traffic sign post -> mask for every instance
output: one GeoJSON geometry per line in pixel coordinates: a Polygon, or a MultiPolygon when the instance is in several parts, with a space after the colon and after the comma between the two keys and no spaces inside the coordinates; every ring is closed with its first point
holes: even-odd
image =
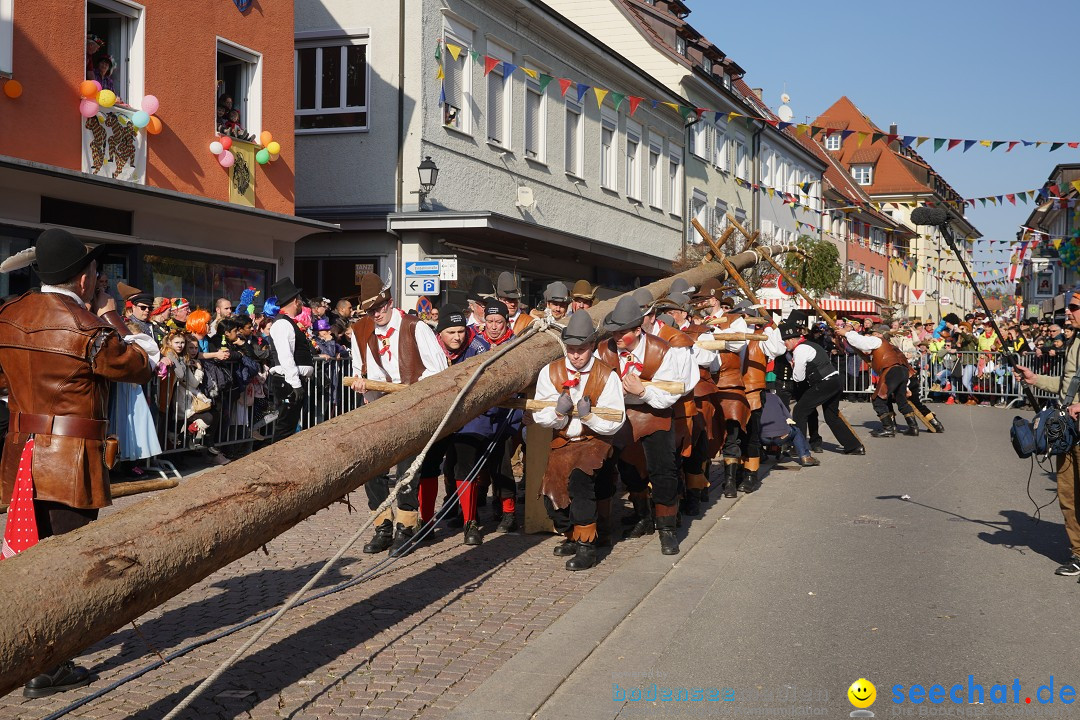
{"type": "Polygon", "coordinates": [[[433,296],[440,294],[440,280],[436,277],[419,277],[407,276],[404,283],[405,287],[405,294],[408,296],[433,296]]]}

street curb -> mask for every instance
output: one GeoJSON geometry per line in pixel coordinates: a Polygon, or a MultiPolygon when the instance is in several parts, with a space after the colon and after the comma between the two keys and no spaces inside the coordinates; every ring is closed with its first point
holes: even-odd
{"type": "MultiPolygon", "coordinates": [[[[744,496],[734,499],[717,497],[710,503],[705,514],[691,522],[680,537],[680,554],[676,557],[660,555],[656,535],[650,536],[637,552],[541,634],[529,639],[525,647],[505,663],[464,699],[446,716],[447,720],[519,720],[532,717],[569,677],[662,581],[744,496]]],[[[552,562],[562,562],[561,558],[552,558],[552,562]]],[[[720,491],[716,483],[713,492],[720,491]]]]}

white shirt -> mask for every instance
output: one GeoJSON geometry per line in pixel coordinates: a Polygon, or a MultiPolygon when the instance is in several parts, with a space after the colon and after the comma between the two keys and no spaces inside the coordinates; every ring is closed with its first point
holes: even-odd
{"type": "MultiPolygon", "coordinates": [[[[151,369],[156,371],[160,358],[160,348],[150,335],[139,333],[134,333],[121,336],[125,343],[137,345],[147,353],[151,369]]],[[[81,308],[87,304],[75,293],[69,290],[44,283],[41,287],[41,293],[59,294],[71,298],[77,302],[81,308]]]]}
{"type": "MultiPolygon", "coordinates": [[[[725,351],[717,351],[715,361],[710,367],[711,372],[715,373],[720,371],[724,362],[733,363],[737,360],[731,355],[722,355],[723,352],[735,353],[741,369],[744,363],[746,340],[727,340],[725,351]]],[[[729,327],[724,329],[713,329],[714,339],[724,340],[723,335],[736,332],[749,333],[750,329],[742,316],[736,316],[732,321],[729,327]]],[[[715,318],[722,318],[725,314],[721,308],[719,314],[709,316],[715,318]]]]}
{"type": "MultiPolygon", "coordinates": [[[[391,314],[390,319],[386,326],[375,328],[376,338],[384,337],[393,329],[387,340],[389,350],[376,361],[368,344],[363,349],[367,370],[367,379],[398,383],[402,382],[399,363],[399,351],[400,333],[403,314],[400,309],[395,309],[391,314]]],[[[425,323],[419,321],[415,326],[414,333],[419,353],[424,369],[418,379],[422,380],[448,368],[447,357],[440,347],[434,331],[425,323]]],[[[353,374],[358,377],[363,373],[360,350],[355,335],[351,339],[353,374]]],[[[384,394],[368,390],[365,394],[365,402],[371,402],[384,394]]],[[[381,347],[381,343],[377,342],[377,346],[381,347]]]]}
{"type": "Polygon", "coordinates": [[[296,366],[294,356],[296,335],[293,325],[282,316],[278,316],[271,325],[269,333],[279,364],[269,369],[270,373],[281,375],[292,388],[301,388],[301,378],[312,376],[314,368],[310,366],[296,366]]]}
{"type": "Polygon", "coordinates": [[[779,329],[775,327],[765,327],[763,333],[767,336],[767,340],[761,342],[760,346],[768,358],[773,359],[786,353],[787,351],[779,329]]]}
{"type": "Polygon", "coordinates": [[[882,346],[882,339],[874,336],[865,336],[853,331],[849,331],[843,336],[851,347],[857,350],[868,353],[882,346]]]}
{"type": "MultiPolygon", "coordinates": [[[[683,381],[685,389],[684,396],[692,393],[701,377],[698,366],[710,367],[716,356],[716,351],[708,350],[693,345],[685,349],[690,352],[691,358],[691,362],[687,364],[687,370],[688,374],[683,381]]],[[[654,321],[650,335],[659,336],[660,323],[654,321]]]]}
{"type": "MultiPolygon", "coordinates": [[[[668,381],[684,383],[689,374],[687,367],[692,365],[692,360],[687,348],[670,348],[652,379],[656,381],[668,381]]],[[[646,404],[655,409],[665,409],[675,404],[682,396],[667,392],[654,386],[646,386],[643,397],[625,394],[624,399],[626,405],[639,405],[646,404]]],[[[644,364],[645,350],[649,335],[645,332],[632,352],[635,362],[644,364]]],[[[624,358],[620,350],[619,355],[619,375],[623,375],[629,358],[624,358]]]]}
{"type": "MultiPolygon", "coordinates": [[[[796,382],[800,382],[806,380],[806,367],[808,363],[816,357],[817,351],[811,346],[804,341],[791,352],[792,380],[796,382]]],[[[825,377],[829,377],[838,373],[838,371],[834,371],[825,377]]]]}
{"type": "MultiPolygon", "coordinates": [[[[567,436],[572,438],[582,435],[582,423],[597,434],[607,436],[614,435],[621,427],[625,421],[624,402],[622,387],[617,373],[612,370],[606,380],[603,390],[598,399],[598,407],[624,412],[619,422],[603,419],[593,412],[581,420],[576,414],[570,417],[558,415],[553,406],[533,412],[533,419],[539,425],[558,430],[565,427],[567,436]]],[[[538,374],[534,400],[556,402],[562,390],[553,386],[547,365],[538,374]]],[[[575,405],[584,396],[584,392],[590,373],[595,365],[594,358],[590,358],[587,365],[583,368],[579,384],[575,387],[568,388],[569,394],[575,405]]],[[[578,372],[569,362],[564,359],[565,366],[569,377],[573,377],[573,373],[578,372]]]]}

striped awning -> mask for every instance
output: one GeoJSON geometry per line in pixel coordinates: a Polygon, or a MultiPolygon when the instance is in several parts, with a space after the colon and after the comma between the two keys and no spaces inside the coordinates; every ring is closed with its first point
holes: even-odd
{"type": "MultiPolygon", "coordinates": [[[[843,313],[879,314],[880,310],[877,301],[860,299],[825,298],[818,300],[821,308],[829,312],[843,313]]],[[[761,298],[760,302],[769,310],[784,310],[785,298],[761,298]]],[[[812,309],[808,303],[800,297],[798,301],[798,307],[805,310],[812,309]]]]}

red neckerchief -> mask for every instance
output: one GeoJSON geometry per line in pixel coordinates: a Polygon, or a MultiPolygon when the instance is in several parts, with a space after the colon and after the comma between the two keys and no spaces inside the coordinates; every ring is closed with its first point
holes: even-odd
{"type": "Polygon", "coordinates": [[[511,338],[513,334],[513,330],[508,324],[504,333],[500,338],[494,340],[490,339],[485,333],[485,339],[494,346],[498,346],[502,344],[511,338]]]}
{"type": "Polygon", "coordinates": [[[643,364],[637,361],[636,357],[632,351],[621,351],[619,354],[620,359],[626,362],[620,373],[620,377],[625,377],[633,368],[639,375],[643,370],[643,364]]]}
{"type": "Polygon", "coordinates": [[[390,327],[384,336],[376,332],[376,336],[380,344],[379,355],[386,355],[388,359],[392,359],[392,354],[389,341],[394,334],[396,328],[390,327]]]}
{"type": "Polygon", "coordinates": [[[580,386],[582,376],[588,374],[590,370],[578,370],[572,367],[567,367],[568,380],[563,383],[563,388],[568,390],[580,386]]]}
{"type": "Polygon", "coordinates": [[[449,364],[453,364],[459,360],[468,349],[476,334],[475,330],[471,326],[466,326],[466,337],[460,349],[456,351],[452,351],[447,348],[440,334],[437,337],[439,344],[447,359],[449,364]]]}

